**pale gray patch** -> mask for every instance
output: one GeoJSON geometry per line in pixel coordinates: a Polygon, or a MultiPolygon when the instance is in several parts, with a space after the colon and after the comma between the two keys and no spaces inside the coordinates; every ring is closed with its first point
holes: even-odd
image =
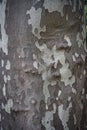
{"type": "Polygon", "coordinates": [[[61,1],[62,0],[45,0],[44,3],[44,5],[43,5],[46,10],[47,8],[49,12],[52,12],[57,11],[61,13],[61,16],[65,15],[63,14],[63,10],[64,6],[68,4],[69,3],[65,0],[61,1]]]}
{"type": "Polygon", "coordinates": [[[77,93],[76,89],[72,87],[72,91],[74,94],[78,94],[77,93]]]}
{"type": "Polygon", "coordinates": [[[46,106],[46,110],[48,110],[49,109],[47,103],[46,106]]]}
{"type": "Polygon", "coordinates": [[[48,99],[50,96],[49,90],[48,89],[48,85],[51,83],[45,79],[43,86],[43,93],[45,96],[45,103],[47,104],[48,99]]]}
{"type": "Polygon", "coordinates": [[[82,4],[81,0],[79,0],[79,9],[83,8],[82,7],[82,4]]]}
{"type": "Polygon", "coordinates": [[[75,52],[75,55],[78,59],[79,55],[79,54],[75,52]]]}
{"type": "Polygon", "coordinates": [[[85,71],[84,69],[83,74],[86,75],[86,70],[85,71]]]}
{"type": "Polygon", "coordinates": [[[74,121],[75,126],[77,122],[77,120],[75,114],[73,115],[74,121]]]}
{"type": "Polygon", "coordinates": [[[13,101],[14,100],[10,99],[6,102],[8,103],[4,105],[3,103],[2,105],[2,109],[5,109],[6,112],[10,114],[11,113],[11,109],[13,106],[13,101]]]}
{"type": "Polygon", "coordinates": [[[80,33],[78,31],[77,35],[76,40],[78,44],[79,48],[83,45],[83,41],[80,37],[80,33]]]}
{"type": "Polygon", "coordinates": [[[33,60],[34,60],[33,64],[34,68],[38,69],[38,60],[36,55],[34,53],[33,56],[33,60]]]}
{"type": "Polygon", "coordinates": [[[7,56],[8,52],[8,37],[6,33],[5,26],[5,17],[6,19],[5,13],[7,0],[3,0],[1,4],[0,5],[0,17],[1,31],[2,39],[0,41],[0,49],[1,47],[3,51],[7,56]]]}
{"type": "Polygon", "coordinates": [[[59,97],[61,95],[62,91],[60,90],[59,89],[58,96],[59,97]]]}
{"type": "Polygon", "coordinates": [[[5,83],[2,90],[3,90],[3,96],[6,96],[6,88],[5,83]]]}
{"type": "Polygon", "coordinates": [[[66,15],[66,19],[68,22],[69,18],[68,14],[66,14],[66,15]]]}
{"type": "Polygon", "coordinates": [[[76,2],[78,1],[74,0],[73,0],[74,4],[73,5],[73,12],[76,12],[76,2]]]}
{"type": "Polygon", "coordinates": [[[86,101],[87,99],[87,93],[86,95],[86,101]]]}
{"type": "Polygon", "coordinates": [[[4,60],[2,58],[1,63],[2,67],[4,67],[4,60]]]}
{"type": "Polygon", "coordinates": [[[87,52],[87,46],[85,41],[84,46],[85,52],[87,52]]]}
{"type": "Polygon", "coordinates": [[[69,70],[69,64],[67,63],[65,63],[65,60],[62,68],[60,68],[61,80],[61,81],[65,83],[65,86],[70,85],[72,88],[72,86],[75,82],[75,77],[76,76],[72,75],[70,68],[69,70]]]}
{"type": "Polygon", "coordinates": [[[33,56],[33,58],[35,61],[37,57],[34,53],[33,56]]]}
{"type": "Polygon", "coordinates": [[[72,74],[71,70],[69,69],[69,65],[68,61],[66,64],[65,52],[65,50],[58,50],[56,49],[56,45],[54,45],[52,49],[50,49],[45,45],[47,44],[44,44],[40,46],[38,42],[35,43],[37,48],[41,51],[41,58],[44,62],[44,64],[40,64],[39,62],[38,68],[38,72],[42,74],[42,78],[44,82],[43,87],[43,92],[45,96],[45,102],[47,103],[48,96],[49,98],[50,96],[48,88],[48,84],[49,85],[52,83],[48,81],[50,80],[48,80],[51,75],[50,72],[50,68],[47,72],[47,67],[48,67],[52,64],[54,64],[54,68],[56,68],[58,63],[58,60],[62,65],[61,69],[60,67],[61,81],[64,82],[65,86],[70,85],[72,88],[72,86],[75,82],[75,76],[73,75],[72,74]],[[52,58],[53,57],[55,58],[52,58]]]}
{"type": "Polygon", "coordinates": [[[11,65],[9,60],[7,60],[6,66],[6,70],[10,70],[11,65]]]}
{"type": "Polygon", "coordinates": [[[10,81],[11,79],[10,75],[7,75],[7,80],[10,81]]]}
{"type": "Polygon", "coordinates": [[[71,101],[71,97],[69,95],[68,100],[69,101],[71,101]]]}
{"type": "MultiPolygon", "coordinates": [[[[86,37],[86,33],[85,24],[83,24],[82,27],[82,34],[84,40],[86,37]]],[[[86,44],[86,39],[85,42],[86,44]]]]}
{"type": "Polygon", "coordinates": [[[83,105],[80,100],[79,105],[81,110],[83,110],[83,105]]]}
{"type": "Polygon", "coordinates": [[[69,130],[67,123],[68,123],[69,117],[69,111],[71,107],[72,109],[72,103],[70,102],[68,107],[65,111],[63,108],[63,104],[61,104],[58,108],[58,114],[61,121],[63,125],[64,129],[65,130],[69,130]]]}
{"type": "Polygon", "coordinates": [[[86,53],[87,51],[87,46],[85,38],[86,38],[86,32],[85,25],[82,25],[82,30],[83,28],[82,33],[83,40],[85,40],[84,43],[84,49],[86,53]]]}
{"type": "Polygon", "coordinates": [[[53,104],[53,111],[46,111],[45,113],[45,117],[42,118],[42,124],[45,126],[46,130],[52,130],[50,129],[55,130],[55,128],[51,125],[51,121],[53,121],[53,115],[56,111],[56,106],[57,105],[53,104]]]}
{"type": "Polygon", "coordinates": [[[20,54],[19,57],[18,55],[19,59],[21,58],[20,54]]]}
{"type": "Polygon", "coordinates": [[[4,75],[4,82],[7,83],[7,81],[11,80],[11,79],[10,75],[4,75]]]}
{"type": "Polygon", "coordinates": [[[83,76],[81,75],[80,75],[80,79],[81,81],[83,76]]]}
{"type": "Polygon", "coordinates": [[[59,90],[58,95],[58,97],[56,97],[56,100],[59,100],[59,98],[62,92],[63,91],[59,90]]]}
{"type": "Polygon", "coordinates": [[[67,41],[68,45],[69,46],[70,46],[71,48],[72,44],[69,37],[66,35],[65,34],[64,39],[67,41]]]}
{"type": "Polygon", "coordinates": [[[73,54],[72,57],[72,58],[74,62],[76,62],[76,58],[73,54]]]}
{"type": "Polygon", "coordinates": [[[82,92],[83,95],[85,93],[85,89],[83,87],[82,92]]]}
{"type": "MultiPolygon", "coordinates": [[[[64,55],[65,50],[62,50],[61,51],[60,50],[58,51],[56,50],[56,46],[53,46],[52,50],[48,49],[47,46],[44,44],[42,46],[39,46],[38,42],[36,42],[36,45],[38,49],[43,52],[43,55],[42,58],[48,67],[50,64],[54,63],[54,68],[56,68],[59,60],[60,62],[63,66],[64,67],[64,65],[65,65],[65,67],[67,67],[68,68],[69,67],[69,64],[68,63],[65,63],[65,55],[64,55]],[[52,59],[52,56],[54,57],[54,60],[52,59]],[[66,65],[65,64],[66,64],[66,65]]],[[[70,72],[70,70],[68,69],[69,70],[68,72],[70,72]]],[[[71,76],[71,73],[70,73],[70,76],[71,76]]]]}
{"type": "Polygon", "coordinates": [[[23,48],[19,47],[21,48],[17,48],[17,53],[19,54],[19,58],[25,58],[25,56],[23,48]]]}
{"type": "Polygon", "coordinates": [[[56,100],[59,100],[59,97],[56,97],[56,100]]]}
{"type": "Polygon", "coordinates": [[[0,123],[1,121],[1,112],[0,114],[0,123]]]}
{"type": "Polygon", "coordinates": [[[40,25],[41,17],[42,9],[40,8],[39,7],[36,11],[34,7],[33,7],[29,10],[28,10],[26,14],[29,14],[30,15],[30,19],[28,20],[28,24],[31,25],[32,25],[32,32],[34,35],[35,36],[39,39],[41,38],[40,33],[41,32],[45,32],[46,31],[46,27],[45,26],[41,28],[40,25]],[[35,33],[35,29],[37,29],[37,33],[35,33]]]}
{"type": "Polygon", "coordinates": [[[38,64],[35,60],[33,63],[34,68],[38,69],[38,64]]]}
{"type": "Polygon", "coordinates": [[[52,58],[53,52],[48,48],[47,47],[44,43],[41,47],[38,43],[37,41],[36,43],[35,43],[37,48],[43,53],[42,56],[43,61],[47,64],[45,65],[48,66],[52,63],[54,62],[52,58]]]}
{"type": "MultiPolygon", "coordinates": [[[[51,85],[51,81],[49,79],[50,75],[51,77],[50,68],[51,64],[53,64],[55,69],[57,68],[58,61],[59,62],[60,62],[62,66],[61,65],[60,72],[61,77],[60,81],[64,82],[65,86],[69,85],[69,86],[73,87],[72,86],[75,82],[75,77],[72,73],[69,67],[69,63],[67,61],[66,63],[65,50],[57,50],[56,45],[53,46],[52,49],[49,49],[46,44],[39,45],[39,44],[37,41],[35,44],[37,48],[38,48],[41,53],[39,58],[42,60],[43,60],[43,64],[39,61],[37,61],[37,59],[39,60],[35,54],[33,54],[33,58],[35,62],[36,60],[38,64],[38,69],[37,69],[39,74],[41,74],[43,82],[43,93],[45,97],[46,109],[47,110],[45,114],[45,116],[43,120],[47,121],[50,114],[52,114],[51,117],[49,118],[53,118],[52,115],[53,117],[53,113],[52,111],[48,111],[48,98],[50,98],[50,94],[49,91],[48,86],[51,85]],[[47,69],[48,68],[50,69],[47,69]]],[[[72,106],[72,104],[70,101],[68,109],[67,110],[63,110],[63,105],[61,106],[59,106],[59,116],[61,120],[64,127],[64,130],[69,130],[68,127],[67,123],[69,119],[69,110],[72,106]],[[63,117],[62,115],[63,113],[63,117]]],[[[49,123],[47,124],[43,124],[44,121],[42,121],[42,124],[45,126],[46,130],[50,130],[49,127],[50,129],[49,123]]],[[[58,98],[57,96],[56,99],[57,101],[58,99],[62,92],[61,93],[61,89],[58,94],[58,98]]],[[[68,44],[71,45],[70,43],[68,44]]],[[[71,39],[67,39],[69,40],[71,39]]],[[[71,41],[67,41],[69,42],[71,41]]]]}
{"type": "Polygon", "coordinates": [[[1,130],[3,130],[3,127],[1,127],[1,130]]]}
{"type": "Polygon", "coordinates": [[[85,55],[81,54],[81,57],[85,63],[85,55]]]}
{"type": "Polygon", "coordinates": [[[4,75],[4,82],[7,83],[7,77],[8,76],[4,75]]]}

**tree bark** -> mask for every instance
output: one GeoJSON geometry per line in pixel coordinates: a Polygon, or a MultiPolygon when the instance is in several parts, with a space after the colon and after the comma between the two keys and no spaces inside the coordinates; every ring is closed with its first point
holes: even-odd
{"type": "Polygon", "coordinates": [[[22,0],[0,0],[0,129],[3,130],[83,130],[87,129],[87,120],[86,118],[87,112],[86,108],[87,104],[87,58],[86,37],[84,17],[84,0],[22,0]]]}

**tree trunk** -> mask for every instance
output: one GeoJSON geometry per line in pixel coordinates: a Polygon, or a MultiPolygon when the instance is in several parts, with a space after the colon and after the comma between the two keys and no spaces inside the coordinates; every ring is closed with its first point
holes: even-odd
{"type": "Polygon", "coordinates": [[[87,101],[87,83],[86,81],[87,77],[86,72],[87,68],[86,57],[87,48],[86,47],[86,38],[84,18],[84,0],[22,0],[0,0],[0,130],[86,130],[86,117],[87,113],[86,109],[87,101]]]}

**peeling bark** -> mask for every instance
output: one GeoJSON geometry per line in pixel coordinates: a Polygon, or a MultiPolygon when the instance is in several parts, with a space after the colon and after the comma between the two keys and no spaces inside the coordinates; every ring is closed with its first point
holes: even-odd
{"type": "Polygon", "coordinates": [[[3,130],[85,130],[87,126],[87,121],[86,117],[87,113],[87,89],[86,85],[87,75],[87,59],[86,36],[84,18],[84,1],[82,0],[47,0],[0,0],[0,82],[0,129],[3,130]]]}

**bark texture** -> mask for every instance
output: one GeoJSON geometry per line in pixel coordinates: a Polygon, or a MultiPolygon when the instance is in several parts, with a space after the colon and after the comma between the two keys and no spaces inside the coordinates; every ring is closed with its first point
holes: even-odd
{"type": "Polygon", "coordinates": [[[87,120],[86,118],[87,112],[86,108],[87,104],[87,59],[86,36],[84,20],[84,0],[0,0],[0,130],[87,130],[87,120]]]}

